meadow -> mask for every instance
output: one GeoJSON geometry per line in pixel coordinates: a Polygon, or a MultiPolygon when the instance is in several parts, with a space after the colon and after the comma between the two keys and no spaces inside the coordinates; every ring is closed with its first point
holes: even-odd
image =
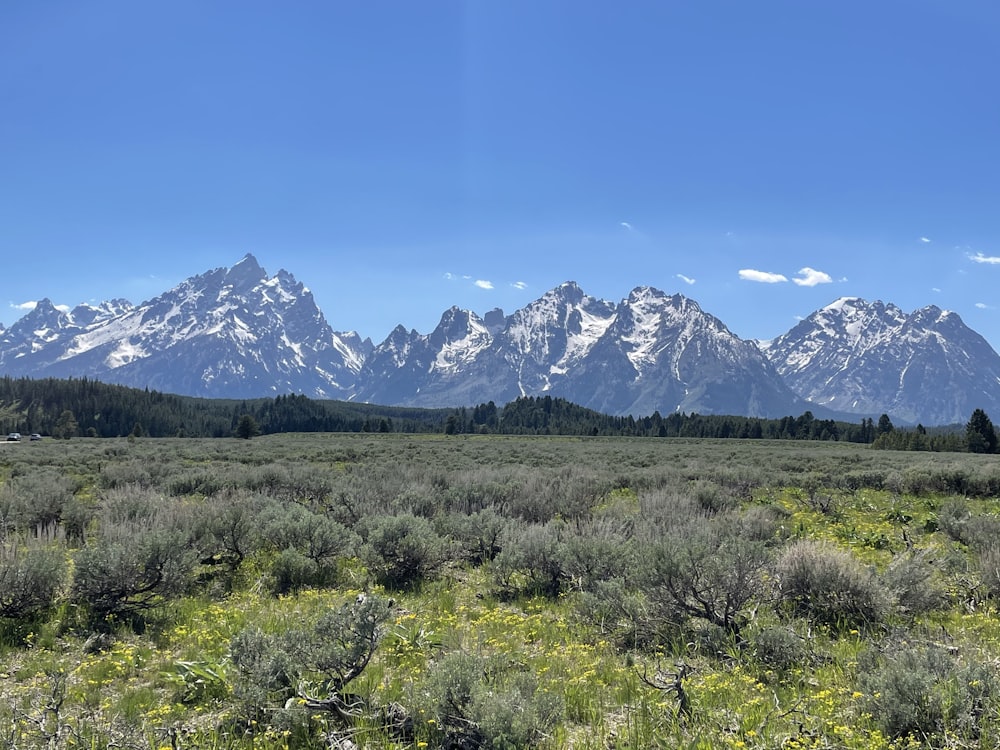
{"type": "Polygon", "coordinates": [[[899,452],[834,442],[322,433],[270,435],[253,439],[71,439],[0,445],[0,746],[14,748],[226,748],[379,748],[574,748],[610,750],[657,748],[971,748],[1000,746],[1000,514],[1000,463],[994,455],[899,452]]]}

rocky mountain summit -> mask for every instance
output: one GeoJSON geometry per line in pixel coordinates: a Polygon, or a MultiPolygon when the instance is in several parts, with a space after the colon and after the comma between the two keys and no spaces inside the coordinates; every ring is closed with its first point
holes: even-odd
{"type": "Polygon", "coordinates": [[[788,385],[802,398],[838,411],[863,414],[883,412],[909,423],[941,424],[965,421],[976,407],[994,413],[1000,412],[1000,357],[983,337],[965,325],[958,314],[931,305],[907,314],[894,305],[846,296],[811,314],[786,333],[769,342],[760,342],[761,348],[788,385]]]}
{"type": "Polygon", "coordinates": [[[445,311],[435,329],[426,335],[400,325],[378,346],[354,333],[333,330],[308,289],[284,269],[270,277],[250,254],[233,266],[202,273],[137,306],[124,299],[60,310],[46,299],[7,329],[0,328],[0,373],[13,376],[80,377],[179,394],[220,398],[253,398],[295,392],[314,397],[422,407],[466,406],[491,401],[501,404],[521,396],[553,395],[610,414],[650,415],[655,411],[777,417],[812,411],[819,418],[888,415],[904,423],[942,424],[964,421],[975,407],[1000,413],[1000,356],[956,314],[931,306],[907,314],[890,304],[845,297],[812,314],[786,333],[766,343],[742,340],[690,298],[641,285],[617,303],[589,297],[575,282],[566,282],[509,315],[496,308],[481,316],[455,306],[445,311]]]}

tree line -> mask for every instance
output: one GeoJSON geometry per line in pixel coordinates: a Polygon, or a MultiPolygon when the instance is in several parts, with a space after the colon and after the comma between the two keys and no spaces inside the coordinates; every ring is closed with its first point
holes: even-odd
{"type": "Polygon", "coordinates": [[[265,434],[285,432],[443,432],[449,409],[415,409],[313,399],[297,394],[248,400],[203,399],[103,383],[89,378],[53,379],[14,378],[0,377],[0,432],[36,433],[61,438],[84,437],[226,437],[234,435],[244,416],[250,417],[257,432],[265,434]]]}
{"type": "Polygon", "coordinates": [[[102,383],[88,378],[54,379],[11,378],[0,377],[0,433],[38,433],[60,438],[85,437],[243,437],[286,432],[359,432],[718,438],[840,441],[872,445],[882,449],[998,453],[998,437],[992,421],[982,409],[975,409],[963,432],[962,426],[896,428],[887,414],[854,422],[816,418],[812,412],[772,419],[752,417],[655,412],[647,417],[611,416],[554,396],[522,397],[500,407],[492,401],[475,406],[450,409],[409,408],[317,399],[298,394],[246,400],[196,398],[102,383]]]}

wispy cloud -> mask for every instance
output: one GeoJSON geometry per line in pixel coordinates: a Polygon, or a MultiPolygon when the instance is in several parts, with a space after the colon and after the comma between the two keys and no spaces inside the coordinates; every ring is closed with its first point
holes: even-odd
{"type": "Polygon", "coordinates": [[[527,288],[528,285],[522,281],[518,281],[511,283],[512,287],[519,290],[523,290],[527,288]]]}
{"type": "Polygon", "coordinates": [[[833,279],[827,273],[807,267],[798,270],[798,276],[792,279],[795,284],[799,286],[812,287],[821,284],[832,283],[833,279]]]}
{"type": "Polygon", "coordinates": [[[932,242],[933,241],[929,238],[922,235],[919,239],[921,243],[927,244],[932,242]]]}
{"type": "Polygon", "coordinates": [[[772,284],[786,282],[789,280],[784,275],[780,274],[751,269],[740,269],[738,273],[740,278],[746,280],[755,282],[772,284]]]}
{"type": "Polygon", "coordinates": [[[979,309],[993,309],[993,307],[992,306],[985,303],[980,302],[976,302],[978,303],[975,303],[975,307],[979,309]]]}
{"type": "Polygon", "coordinates": [[[29,311],[34,309],[38,305],[37,301],[28,301],[21,303],[10,303],[11,309],[22,311],[29,311]]]}
{"type": "Polygon", "coordinates": [[[694,285],[697,281],[693,278],[688,277],[683,274],[678,273],[676,276],[678,278],[688,285],[694,285]]]}
{"type": "Polygon", "coordinates": [[[969,259],[976,263],[987,264],[1000,264],[1000,257],[996,256],[986,256],[981,252],[968,255],[969,259]]]}
{"type": "Polygon", "coordinates": [[[474,285],[482,289],[490,290],[494,288],[493,283],[487,280],[480,280],[475,280],[474,285]]]}
{"type": "Polygon", "coordinates": [[[633,229],[632,225],[628,222],[626,221],[622,221],[619,225],[628,231],[632,231],[633,229]]]}
{"type": "Polygon", "coordinates": [[[456,275],[449,272],[445,272],[443,276],[444,280],[450,280],[448,281],[455,280],[458,278],[456,275]]]}

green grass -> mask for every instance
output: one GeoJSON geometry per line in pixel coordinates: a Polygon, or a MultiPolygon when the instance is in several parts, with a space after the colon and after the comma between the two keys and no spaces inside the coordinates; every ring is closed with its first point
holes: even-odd
{"type": "MultiPolygon", "coordinates": [[[[754,602],[739,642],[695,619],[633,647],[619,638],[612,625],[584,615],[580,590],[570,581],[556,598],[499,590],[491,563],[450,562],[437,578],[403,591],[380,591],[357,560],[342,561],[337,587],[273,597],[267,579],[273,553],[263,548],[247,557],[229,590],[209,581],[155,608],[137,630],[120,625],[100,641],[85,626],[77,606],[62,599],[49,616],[33,623],[7,623],[0,633],[0,743],[18,747],[249,748],[324,747],[324,734],[348,731],[361,748],[437,747],[443,735],[428,693],[429,677],[447,654],[461,652],[482,657],[502,687],[516,674],[531,675],[539,692],[556,696],[562,707],[559,721],[537,740],[541,748],[638,750],[645,748],[835,748],[890,750],[912,747],[1000,746],[1000,692],[991,693],[980,707],[979,736],[955,723],[926,736],[888,738],[861,687],[873,655],[902,637],[947,648],[960,663],[1000,664],[1000,625],[994,600],[978,584],[975,553],[936,529],[937,510],[954,495],[926,490],[946,476],[978,487],[998,479],[995,459],[983,456],[878,452],[847,444],[418,435],[276,435],[251,441],[217,440],[52,441],[0,453],[0,476],[11,478],[51,466],[75,482],[77,499],[96,504],[128,467],[143,467],[142,480],[166,499],[184,473],[203,472],[223,491],[258,492],[338,513],[360,508],[366,514],[404,512],[419,503],[433,514],[489,508],[529,523],[607,519],[643,524],[644,501],[655,492],[687,493],[708,483],[735,494],[742,505],[777,508],[780,544],[800,538],[828,541],[881,572],[909,549],[930,549],[949,596],[945,608],[912,618],[898,612],[869,630],[819,626],[791,615],[766,596],[754,602]],[[401,740],[370,716],[345,729],[329,714],[308,710],[294,699],[250,718],[238,700],[239,672],[228,656],[235,635],[251,625],[271,634],[301,627],[363,591],[395,599],[376,657],[350,687],[381,707],[399,703],[412,719],[412,735],[401,740]],[[799,649],[787,665],[764,661],[756,638],[770,627],[799,649]],[[681,685],[690,710],[685,714],[669,677],[683,667],[688,673],[681,685]]],[[[996,515],[1000,499],[990,496],[969,501],[976,514],[996,515]]],[[[196,491],[177,499],[194,507],[213,498],[196,491]]]]}

